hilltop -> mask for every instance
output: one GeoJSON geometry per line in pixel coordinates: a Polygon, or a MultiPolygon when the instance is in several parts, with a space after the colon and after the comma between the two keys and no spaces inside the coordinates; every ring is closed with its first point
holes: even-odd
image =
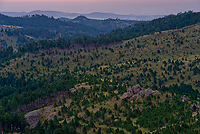
{"type": "MultiPolygon", "coordinates": [[[[121,41],[130,39],[144,35],[151,34],[155,32],[159,32],[161,31],[173,29],[180,28],[198,23],[199,19],[200,13],[186,12],[183,14],[171,15],[161,18],[153,20],[149,22],[141,22],[125,20],[114,19],[98,20],[92,20],[87,18],[83,16],[80,16],[72,20],[64,21],[50,17],[42,15],[38,15],[19,17],[9,17],[4,15],[0,15],[2,20],[0,24],[10,26],[8,27],[17,26],[22,28],[14,29],[10,28],[3,33],[9,36],[17,38],[19,41],[12,44],[17,44],[16,46],[24,44],[29,41],[43,39],[56,39],[60,37],[62,38],[69,39],[70,44],[82,44],[82,46],[90,45],[97,46],[105,45],[115,43],[121,42],[121,41]],[[108,31],[110,33],[104,33],[108,31]]],[[[9,47],[8,41],[4,40],[9,47]]]]}
{"type": "Polygon", "coordinates": [[[136,23],[142,22],[144,21],[128,20],[114,19],[108,18],[110,19],[97,20],[99,19],[91,19],[86,17],[82,15],[81,16],[77,16],[77,17],[73,19],[63,18],[59,18],[59,20],[72,22],[77,23],[83,24],[89,26],[94,27],[99,30],[103,32],[101,33],[107,33],[113,30],[120,28],[122,29],[126,27],[131,26],[133,27],[136,23]]]}
{"type": "Polygon", "coordinates": [[[99,34],[100,31],[97,31],[95,28],[84,25],[71,22],[64,22],[59,20],[52,17],[48,17],[44,15],[37,15],[18,17],[11,17],[0,14],[0,18],[1,20],[0,24],[3,25],[17,26],[24,27],[21,29],[16,29],[11,31],[11,33],[15,33],[19,34],[32,36],[36,38],[47,39],[55,39],[60,36],[58,35],[60,34],[64,37],[69,38],[70,36],[75,37],[73,36],[78,37],[84,34],[84,36],[93,36],[99,34]]]}
{"type": "Polygon", "coordinates": [[[124,28],[130,25],[130,26],[134,26],[135,22],[136,23],[140,21],[132,21],[115,19],[97,20],[85,18],[84,21],[80,16],[74,19],[70,20],[65,18],[57,19],[43,15],[38,15],[36,14],[31,16],[15,17],[11,17],[1,14],[0,15],[0,28],[1,26],[0,32],[2,36],[0,36],[1,41],[4,47],[8,46],[12,46],[17,49],[19,44],[20,45],[30,42],[34,40],[45,39],[56,39],[60,37],[62,37],[66,39],[70,39],[80,37],[93,37],[98,35],[99,34],[109,32],[112,30],[120,28],[124,28]]]}

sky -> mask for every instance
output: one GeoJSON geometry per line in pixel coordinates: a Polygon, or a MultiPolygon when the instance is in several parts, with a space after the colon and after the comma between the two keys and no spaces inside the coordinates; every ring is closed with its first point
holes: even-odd
{"type": "Polygon", "coordinates": [[[160,15],[177,14],[177,13],[186,11],[191,10],[196,12],[200,12],[200,0],[0,0],[0,12],[20,12],[24,11],[29,12],[35,10],[43,10],[60,11],[64,12],[85,13],[97,12],[112,13],[122,14],[147,15],[160,15]]]}

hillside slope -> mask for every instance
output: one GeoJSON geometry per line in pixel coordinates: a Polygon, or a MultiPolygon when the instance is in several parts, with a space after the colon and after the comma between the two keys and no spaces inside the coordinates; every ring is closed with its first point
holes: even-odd
{"type": "Polygon", "coordinates": [[[10,65],[5,68],[2,68],[2,72],[8,71],[19,75],[22,70],[29,74],[27,76],[36,74],[33,70],[37,70],[39,76],[44,75],[42,74],[52,73],[56,70],[61,70],[66,68],[66,66],[77,75],[81,73],[92,74],[97,74],[103,76],[113,77],[122,79],[125,81],[133,81],[136,83],[138,83],[151,86],[155,84],[159,87],[163,85],[170,85],[183,82],[190,84],[195,88],[199,88],[198,85],[198,76],[199,50],[199,30],[200,26],[198,24],[192,26],[170,31],[164,31],[160,33],[156,33],[151,35],[146,35],[141,37],[126,41],[123,44],[112,47],[104,47],[100,49],[94,49],[82,48],[73,51],[74,48],[50,50],[41,50],[39,54],[35,54],[31,53],[22,58],[15,61],[10,61],[10,65]],[[19,69],[15,67],[17,63],[19,65],[19,69]],[[21,67],[21,62],[24,64],[21,67]],[[36,69],[30,69],[34,67],[36,69]],[[43,73],[40,73],[40,69],[43,73]],[[32,63],[29,61],[33,61],[32,63]],[[197,67],[195,71],[196,65],[197,67]]]}
{"type": "MultiPolygon", "coordinates": [[[[60,133],[65,132],[91,133],[146,133],[150,132],[155,133],[167,133],[171,132],[178,133],[200,133],[198,128],[199,120],[198,110],[190,108],[195,102],[199,108],[198,98],[199,92],[193,89],[199,89],[199,54],[200,24],[191,26],[180,29],[162,32],[144,36],[126,41],[118,46],[84,50],[79,49],[74,51],[64,50],[46,51],[45,57],[51,56],[52,63],[48,73],[55,73],[55,65],[58,72],[62,73],[58,75],[61,77],[65,67],[69,68],[74,76],[79,76],[81,81],[77,86],[90,86],[90,89],[81,89],[77,92],[72,93],[69,98],[65,98],[56,102],[52,105],[38,109],[38,110],[43,117],[40,121],[47,125],[48,120],[53,119],[53,124],[59,123],[63,125],[49,130],[60,133]],[[153,95],[147,97],[135,98],[130,98],[122,100],[118,98],[133,85],[140,83],[145,88],[152,87],[154,91],[153,95]],[[180,100],[183,94],[187,94],[189,100],[184,101],[180,100]],[[73,131],[71,126],[73,126],[73,131]]],[[[48,127],[40,126],[46,133],[48,127]]],[[[41,58],[36,56],[35,61],[37,67],[37,61],[41,58]]],[[[41,132],[37,127],[34,131],[41,132]]]]}
{"type": "Polygon", "coordinates": [[[23,36],[27,35],[35,38],[36,39],[56,39],[59,37],[64,37],[69,39],[69,38],[89,36],[95,36],[100,33],[102,32],[93,27],[88,26],[81,24],[70,22],[64,22],[59,20],[52,17],[48,17],[43,15],[36,15],[20,17],[11,17],[0,14],[0,25],[16,26],[23,27],[19,29],[9,29],[9,31],[8,32],[13,34],[15,36],[23,36]]]}
{"type": "MultiPolygon", "coordinates": [[[[70,44],[82,44],[82,46],[92,45],[96,47],[103,45],[106,45],[112,43],[116,43],[144,35],[151,34],[155,32],[159,32],[165,30],[180,28],[198,23],[199,21],[200,13],[187,12],[183,14],[171,15],[161,18],[153,20],[149,22],[142,22],[134,24],[136,21],[117,20],[109,19],[101,21],[96,22],[96,20],[87,19],[82,16],[78,17],[76,22],[71,21],[63,22],[57,19],[52,18],[42,15],[43,16],[38,15],[19,17],[12,18],[4,15],[0,15],[2,20],[0,24],[23,26],[23,28],[17,29],[11,29],[6,33],[12,36],[18,36],[23,45],[24,40],[27,40],[27,36],[30,37],[35,38],[35,40],[42,39],[56,39],[60,37],[67,39],[70,39],[70,44]],[[108,33],[104,34],[102,33],[108,32],[109,30],[119,28],[108,33]],[[131,25],[134,25],[132,28],[131,25]]],[[[61,45],[61,48],[66,47],[66,46],[61,45]]],[[[35,47],[34,45],[30,47],[35,47]]]]}
{"type": "MultiPolygon", "coordinates": [[[[1,14],[0,15],[0,24],[2,28],[4,24],[10,27],[6,32],[8,36],[13,36],[21,38],[26,39],[26,35],[32,37],[36,40],[41,39],[56,39],[59,37],[63,37],[66,39],[71,39],[77,37],[92,37],[96,36],[101,33],[105,33],[118,28],[124,28],[130,25],[132,26],[139,21],[135,21],[119,20],[108,19],[104,21],[97,20],[87,19],[89,21],[84,21],[84,22],[77,18],[69,21],[61,21],[60,19],[56,19],[52,17],[48,17],[44,15],[37,15],[18,17],[11,17],[1,14]],[[22,27],[20,28],[11,28],[13,27],[22,27]]],[[[9,41],[5,43],[9,44],[7,45],[12,45],[9,41]]],[[[20,42],[17,44],[23,43],[25,42],[20,42]]]]}
{"type": "Polygon", "coordinates": [[[162,133],[199,133],[199,108],[200,70],[199,61],[200,55],[200,23],[179,29],[158,32],[151,34],[142,36],[125,41],[123,43],[98,46],[87,46],[83,47],[82,44],[71,44],[66,40],[60,38],[57,40],[41,40],[27,44],[19,49],[21,53],[12,53],[10,48],[0,52],[1,60],[0,69],[0,127],[4,132],[21,131],[29,133],[110,133],[139,133],[143,132],[162,133]],[[25,122],[24,115],[30,107],[34,108],[41,107],[37,110],[42,115],[40,120],[34,130],[30,130],[25,122]],[[137,84],[146,89],[150,87],[154,90],[154,94],[146,96],[144,93],[147,91],[140,88],[139,94],[131,94],[130,98],[120,99],[123,94],[131,90],[129,89],[137,84]],[[180,98],[185,94],[188,98],[183,102],[180,98]],[[12,113],[21,108],[22,114],[12,113]],[[55,47],[63,45],[69,47],[55,47]],[[39,104],[46,101],[44,105],[39,104]],[[60,92],[62,96],[57,96],[60,92]],[[52,103],[54,105],[45,106],[52,103]],[[89,87],[85,89],[80,87],[89,87]],[[53,98],[51,101],[47,98],[53,98]],[[135,99],[132,95],[136,95],[135,99]]]}
{"type": "Polygon", "coordinates": [[[15,33],[15,31],[22,30],[23,28],[18,26],[2,25],[0,25],[0,50],[5,49],[9,46],[12,46],[14,48],[14,52],[17,52],[18,50],[18,46],[22,44],[25,44],[34,40],[36,39],[26,34],[15,33]]]}

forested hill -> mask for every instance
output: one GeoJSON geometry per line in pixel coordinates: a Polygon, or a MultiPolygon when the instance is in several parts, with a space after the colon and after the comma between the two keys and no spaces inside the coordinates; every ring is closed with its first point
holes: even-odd
{"type": "MultiPolygon", "coordinates": [[[[100,36],[101,37],[101,41],[104,40],[104,43],[113,43],[113,42],[125,40],[134,38],[140,36],[154,33],[155,32],[159,32],[172,29],[178,29],[187,26],[195,24],[200,22],[200,12],[193,12],[189,11],[182,14],[172,15],[171,15],[161,18],[153,20],[148,23],[143,22],[135,24],[135,26],[133,27],[127,27],[123,29],[120,29],[114,30],[110,32],[100,36]]],[[[98,40],[98,37],[97,38],[98,40]]]]}
{"type": "MultiPolygon", "coordinates": [[[[33,35],[31,31],[36,31],[41,30],[41,32],[45,30],[46,28],[46,32],[59,33],[63,37],[68,38],[79,37],[87,36],[85,37],[92,36],[96,36],[97,34],[109,32],[112,30],[119,28],[123,28],[129,26],[129,25],[133,26],[137,21],[116,20],[109,20],[111,19],[106,20],[104,24],[98,24],[100,25],[95,24],[95,23],[100,20],[94,20],[90,19],[90,23],[89,24],[83,23],[77,23],[77,21],[62,21],[59,19],[57,19],[43,15],[37,15],[18,17],[11,17],[1,14],[0,15],[0,25],[8,25],[19,26],[25,28],[24,32],[21,28],[20,31],[27,34],[31,36],[33,36],[33,35]],[[104,28],[106,24],[107,28],[104,28]]],[[[55,38],[55,34],[54,36],[53,34],[51,38],[55,38]]],[[[44,37],[42,38],[45,38],[45,34],[44,37]]]]}
{"type": "Polygon", "coordinates": [[[73,19],[63,18],[59,18],[59,20],[66,21],[67,21],[83,24],[89,26],[94,27],[99,30],[105,33],[107,33],[118,28],[124,28],[130,26],[134,26],[135,23],[138,23],[143,21],[128,20],[114,19],[110,19],[112,18],[102,20],[94,19],[90,19],[84,16],[79,16],[73,19]]]}
{"type": "MultiPolygon", "coordinates": [[[[24,28],[10,29],[4,31],[5,36],[15,36],[16,39],[10,39],[10,42],[14,40],[18,40],[15,44],[15,42],[10,43],[4,39],[1,41],[4,42],[5,46],[13,45],[19,43],[24,43],[30,40],[26,38],[29,37],[36,40],[41,39],[57,39],[58,37],[62,37],[66,39],[70,39],[71,44],[82,44],[83,46],[90,45],[100,46],[101,45],[106,45],[110,43],[114,43],[148,34],[153,34],[151,33],[167,30],[180,28],[198,23],[200,20],[200,13],[187,12],[183,14],[171,15],[161,18],[153,20],[149,22],[141,22],[134,25],[134,21],[124,21],[116,19],[117,20],[110,19],[99,21],[101,20],[92,20],[87,18],[83,16],[80,16],[70,21],[65,21],[65,22],[55,18],[42,15],[38,15],[19,17],[10,17],[0,14],[0,25],[16,25],[24,28]],[[126,26],[130,24],[135,26],[130,26],[126,27],[126,26]],[[112,30],[111,32],[107,33],[109,30],[112,30]],[[125,26],[126,28],[120,29],[125,26]],[[115,28],[119,28],[113,31],[115,28]]],[[[65,46],[63,43],[62,47],[65,46]]]]}
{"type": "Polygon", "coordinates": [[[24,28],[33,28],[40,29],[42,28],[59,33],[65,33],[70,34],[68,33],[74,34],[78,34],[76,33],[83,34],[83,32],[85,36],[94,36],[100,32],[96,29],[95,28],[80,24],[71,22],[64,22],[59,20],[52,17],[48,17],[43,15],[36,15],[20,17],[11,17],[0,14],[0,24],[3,25],[7,25],[20,26],[24,28]]]}
{"type": "Polygon", "coordinates": [[[57,41],[45,40],[30,43],[19,50],[23,50],[23,52],[27,51],[34,52],[39,50],[40,49],[47,49],[52,47],[67,48],[73,47],[77,44],[79,44],[79,47],[84,47],[91,46],[96,47],[113,43],[117,43],[126,40],[130,39],[144,35],[152,34],[156,32],[161,32],[162,31],[174,29],[181,28],[195,24],[199,23],[200,21],[200,13],[197,13],[189,12],[184,14],[172,15],[165,17],[153,20],[147,23],[147,22],[136,23],[134,27],[129,26],[123,29],[119,29],[113,30],[109,33],[103,34],[98,35],[97,37],[87,38],[86,37],[82,38],[74,38],[70,40],[66,40],[63,38],[59,38],[57,41]]]}
{"type": "Polygon", "coordinates": [[[70,22],[64,22],[59,20],[52,17],[48,17],[44,15],[36,15],[20,17],[12,17],[6,16],[2,14],[0,14],[0,24],[3,25],[9,25],[20,26],[26,28],[42,28],[55,29],[59,29],[61,27],[70,27],[74,29],[84,27],[89,29],[90,27],[85,26],[81,24],[70,22]]]}
{"type": "MultiPolygon", "coordinates": [[[[1,56],[0,75],[0,130],[9,133],[16,132],[29,133],[47,133],[60,134],[69,133],[73,134],[80,133],[123,133],[152,133],[156,131],[156,134],[163,133],[191,133],[198,134],[200,131],[199,127],[200,117],[198,109],[195,107],[190,108],[191,104],[200,105],[199,93],[200,85],[199,76],[200,78],[200,31],[200,24],[196,24],[191,26],[175,30],[165,31],[158,33],[137,37],[115,46],[85,49],[87,48],[67,49],[60,49],[56,48],[50,49],[41,49],[36,53],[24,53],[12,54],[12,48],[8,48],[0,52],[1,56]],[[43,105],[43,107],[36,110],[42,115],[40,120],[34,130],[30,130],[23,117],[26,113],[17,114],[11,113],[22,106],[21,111],[26,111],[43,105]],[[154,93],[146,98],[140,91],[142,97],[134,98],[132,97],[121,100],[121,96],[131,87],[139,83],[145,89],[149,87],[153,89],[154,93]],[[56,98],[50,95],[59,92],[66,92],[69,94],[52,104],[54,105],[46,106],[44,102],[50,98],[56,98]],[[181,100],[182,95],[186,95],[187,100],[183,103],[181,100]],[[80,87],[89,87],[84,90],[80,87]]],[[[60,44],[66,46],[70,42],[59,39],[55,41],[50,40],[34,42],[32,44],[39,47],[44,43],[43,47],[60,44]]],[[[27,51],[31,50],[30,44],[27,44],[27,51]]]]}
{"type": "MultiPolygon", "coordinates": [[[[198,24],[200,20],[200,13],[190,13],[184,14],[179,14],[175,16],[169,16],[154,20],[148,23],[139,23],[132,27],[114,30],[107,34],[102,34],[95,38],[76,38],[69,40],[62,38],[55,40],[41,40],[32,42],[19,48],[19,53],[13,53],[13,48],[9,47],[0,51],[0,132],[10,133],[14,132],[29,133],[52,133],[56,134],[69,133],[129,133],[146,133],[190,133],[198,134],[200,132],[199,125],[200,119],[198,108],[200,105],[200,96],[199,91],[200,87],[200,83],[199,79],[200,75],[200,25],[198,24]],[[24,107],[30,104],[37,104],[33,101],[41,100],[50,97],[61,91],[69,93],[66,97],[50,106],[45,106],[37,110],[42,114],[41,119],[34,130],[30,130],[24,118],[25,113],[17,114],[11,113],[24,105],[24,107]],[[145,88],[151,87],[155,93],[147,97],[136,99],[132,97],[122,100],[119,98],[133,85],[139,84],[145,88]],[[82,89],[78,92],[69,92],[76,87],[83,87],[89,87],[89,89],[82,89]],[[105,46],[106,44],[123,41],[123,43],[113,46],[105,46]],[[186,102],[182,102],[180,99],[185,94],[188,98],[186,102]],[[91,45],[103,45],[100,47],[88,47],[91,45]],[[176,30],[162,31],[168,29],[174,29],[176,30]],[[192,104],[198,105],[195,108],[192,104]],[[123,40],[133,38],[126,41],[123,40]]],[[[48,18],[55,22],[59,20],[52,18],[48,18]]],[[[21,29],[16,27],[15,29],[21,29]]]]}

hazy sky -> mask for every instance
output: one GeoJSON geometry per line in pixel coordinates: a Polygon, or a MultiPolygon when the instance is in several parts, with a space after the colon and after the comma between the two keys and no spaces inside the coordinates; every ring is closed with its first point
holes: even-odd
{"type": "Polygon", "coordinates": [[[50,10],[68,12],[86,13],[97,12],[109,12],[121,14],[126,14],[147,15],[162,15],[187,11],[190,10],[197,11],[195,12],[200,12],[200,0],[0,0],[0,12],[6,12],[4,11],[15,12],[25,11],[42,10],[50,10]]]}

